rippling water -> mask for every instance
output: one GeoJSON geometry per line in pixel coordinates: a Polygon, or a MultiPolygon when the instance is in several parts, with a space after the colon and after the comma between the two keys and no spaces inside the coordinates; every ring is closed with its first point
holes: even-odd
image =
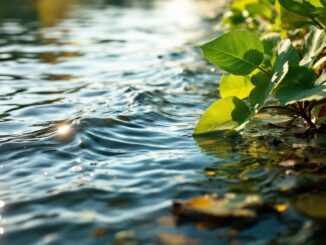
{"type": "MultiPolygon", "coordinates": [[[[306,147],[323,149],[325,140],[311,142],[292,138],[282,148],[266,143],[271,136],[266,132],[259,134],[254,126],[248,132],[257,137],[229,139],[216,137],[196,140],[191,136],[193,128],[204,108],[217,97],[218,73],[208,66],[194,47],[208,36],[214,25],[206,18],[220,10],[213,1],[194,0],[120,1],[36,0],[30,1],[0,0],[0,212],[0,244],[165,244],[161,234],[183,234],[189,237],[185,244],[220,244],[273,241],[279,243],[286,242],[301,231],[300,243],[314,236],[315,241],[322,241],[323,237],[320,233],[323,223],[303,214],[292,199],[279,193],[279,189],[298,187],[304,177],[311,185],[325,183],[322,170],[304,175],[286,174],[283,168],[273,167],[280,158],[279,153],[295,152],[306,147]],[[201,229],[191,224],[178,225],[173,222],[170,210],[171,200],[184,199],[208,193],[231,192],[260,193],[268,200],[274,199],[291,206],[290,211],[280,216],[271,215],[264,217],[252,227],[247,228],[234,237],[228,235],[232,227],[216,229],[201,229]],[[205,171],[216,171],[214,177],[205,171]]],[[[325,190],[320,187],[316,203],[326,200],[325,190]]]]}

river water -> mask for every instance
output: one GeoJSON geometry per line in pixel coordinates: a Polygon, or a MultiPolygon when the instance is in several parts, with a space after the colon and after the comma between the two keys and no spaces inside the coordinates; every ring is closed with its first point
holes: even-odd
{"type": "Polygon", "coordinates": [[[194,139],[191,132],[203,111],[218,95],[217,84],[220,73],[207,64],[195,46],[211,36],[213,28],[219,22],[208,19],[221,11],[218,1],[200,0],[83,0],[30,0],[0,0],[0,240],[0,244],[217,244],[288,244],[289,240],[300,244],[307,241],[320,242],[325,238],[322,233],[326,211],[321,203],[326,202],[324,170],[321,166],[325,139],[310,140],[290,138],[285,142],[272,138],[283,132],[279,129],[259,132],[256,125],[248,129],[243,136],[232,139],[221,137],[194,139]],[[175,221],[170,209],[173,200],[189,198],[209,193],[227,193],[257,193],[273,205],[279,205],[280,213],[266,214],[250,226],[237,231],[231,226],[208,228],[189,222],[180,224],[175,221]],[[281,160],[305,159],[309,150],[314,152],[314,166],[296,169],[278,166],[281,160]],[[315,212],[307,212],[312,206],[315,212]],[[316,194],[311,194],[312,185],[316,194]]]}

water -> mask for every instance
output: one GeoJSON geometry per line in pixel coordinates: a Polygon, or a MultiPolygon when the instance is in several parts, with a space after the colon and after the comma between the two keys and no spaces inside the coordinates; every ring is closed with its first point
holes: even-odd
{"type": "Polygon", "coordinates": [[[289,137],[279,142],[277,137],[285,132],[279,129],[257,130],[265,121],[257,121],[240,137],[228,139],[218,136],[208,138],[194,139],[191,135],[196,122],[205,108],[217,97],[217,82],[220,71],[214,71],[203,59],[195,46],[211,35],[213,27],[217,22],[208,21],[208,17],[222,11],[215,1],[184,0],[128,1],[34,0],[30,1],[0,0],[0,220],[0,244],[173,244],[248,244],[289,244],[289,240],[298,244],[309,241],[313,244],[322,244],[325,239],[321,231],[325,228],[326,209],[322,204],[326,199],[324,159],[325,138],[301,139],[289,137]],[[206,228],[190,222],[178,225],[169,209],[173,200],[189,198],[209,193],[223,193],[227,192],[260,194],[269,205],[283,204],[288,208],[285,212],[264,214],[255,224],[235,232],[232,225],[216,228],[206,228]],[[303,163],[298,167],[283,167],[279,163],[288,159],[303,163]]]}

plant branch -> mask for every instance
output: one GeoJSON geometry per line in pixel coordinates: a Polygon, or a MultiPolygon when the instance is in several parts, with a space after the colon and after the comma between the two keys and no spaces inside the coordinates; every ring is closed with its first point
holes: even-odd
{"type": "Polygon", "coordinates": [[[263,110],[274,109],[278,109],[287,110],[293,112],[295,114],[300,115],[302,114],[300,114],[295,110],[291,108],[287,107],[279,106],[266,106],[262,108],[261,107],[261,111],[263,110]]]}
{"type": "Polygon", "coordinates": [[[308,116],[310,115],[307,115],[305,110],[301,103],[299,101],[297,104],[298,106],[299,111],[300,109],[300,116],[309,124],[310,128],[316,128],[316,125],[312,122],[311,117],[308,116]]]}

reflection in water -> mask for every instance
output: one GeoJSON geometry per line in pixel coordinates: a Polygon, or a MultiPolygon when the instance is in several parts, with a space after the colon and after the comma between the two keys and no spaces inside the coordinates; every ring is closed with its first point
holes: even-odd
{"type": "Polygon", "coordinates": [[[14,0],[0,0],[0,19],[4,19],[17,20],[21,21],[21,23],[34,21],[38,21],[39,25],[43,27],[48,27],[53,26],[59,21],[63,19],[72,11],[74,6],[78,3],[78,0],[54,0],[56,1],[48,0],[32,0],[28,1],[14,0]]]}
{"type": "Polygon", "coordinates": [[[49,27],[54,25],[60,20],[65,18],[73,8],[76,3],[78,3],[78,0],[54,0],[56,1],[50,0],[34,0],[34,1],[36,5],[36,10],[38,14],[39,19],[41,27],[49,27]]]}
{"type": "Polygon", "coordinates": [[[71,126],[69,125],[63,125],[59,126],[56,132],[58,138],[67,138],[72,132],[71,126]]]}
{"type": "Polygon", "coordinates": [[[233,145],[235,144],[235,141],[230,140],[222,136],[211,137],[207,137],[201,136],[203,137],[195,137],[196,141],[199,146],[206,154],[218,157],[219,158],[227,157],[228,155],[232,154],[233,145]]]}

